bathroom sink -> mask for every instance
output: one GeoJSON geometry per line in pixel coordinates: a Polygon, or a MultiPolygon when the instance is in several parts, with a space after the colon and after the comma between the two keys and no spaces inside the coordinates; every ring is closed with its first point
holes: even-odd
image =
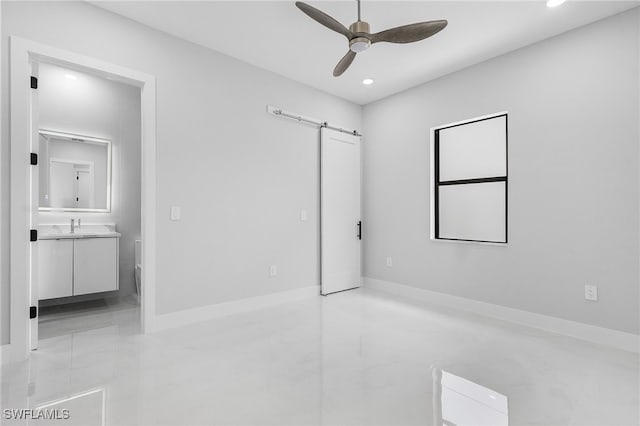
{"type": "Polygon", "coordinates": [[[92,238],[107,238],[120,237],[121,234],[115,231],[115,224],[88,224],[76,227],[72,233],[70,225],[54,224],[56,225],[41,225],[39,234],[39,239],[69,239],[92,238]]]}

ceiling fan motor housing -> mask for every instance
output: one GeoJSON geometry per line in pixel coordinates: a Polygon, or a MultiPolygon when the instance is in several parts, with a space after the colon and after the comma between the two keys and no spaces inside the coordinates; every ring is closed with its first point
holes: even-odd
{"type": "Polygon", "coordinates": [[[350,25],[349,30],[356,36],[349,41],[350,50],[356,53],[362,52],[366,50],[370,47],[371,43],[370,39],[367,37],[370,32],[370,28],[368,23],[363,21],[357,21],[350,25]]]}

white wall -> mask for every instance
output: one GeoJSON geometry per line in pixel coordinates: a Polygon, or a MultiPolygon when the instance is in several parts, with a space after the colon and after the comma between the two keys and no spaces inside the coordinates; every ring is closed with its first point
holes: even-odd
{"type": "Polygon", "coordinates": [[[47,64],[39,64],[39,114],[40,128],[50,130],[112,140],[112,208],[110,213],[48,212],[40,212],[40,222],[44,224],[69,223],[69,219],[80,217],[83,223],[116,223],[118,231],[122,234],[119,250],[120,258],[120,296],[127,296],[135,291],[134,258],[134,241],[141,237],[141,148],[140,89],[103,78],[73,71],[47,64]],[[77,77],[77,81],[68,79],[64,74],[71,74],[77,77]]]}
{"type": "MultiPolygon", "coordinates": [[[[361,129],[361,107],[228,57],[153,30],[90,5],[78,2],[2,2],[2,94],[8,93],[8,35],[15,35],[141,71],[157,77],[158,209],[158,259],[157,306],[159,314],[318,284],[318,131],[268,115],[265,106],[271,104],[353,128],[361,129]],[[182,206],[182,222],[169,222],[169,210],[172,205],[182,206]],[[278,264],[279,277],[268,278],[269,264],[278,264]],[[301,222],[298,217],[302,208],[310,212],[309,222],[301,222]]],[[[2,95],[2,235],[8,235],[9,166],[8,162],[8,98],[2,95]]],[[[8,245],[2,240],[2,300],[6,300],[8,281],[8,245]]],[[[8,321],[1,321],[5,337],[8,321]]]]}
{"type": "Polygon", "coordinates": [[[364,148],[365,276],[633,333],[639,333],[639,213],[639,15],[638,8],[469,68],[364,107],[364,148]],[[504,110],[509,111],[509,243],[507,247],[438,242],[429,240],[429,128],[504,110]],[[598,285],[600,300],[596,303],[584,301],[584,284],[598,285]],[[386,256],[393,256],[393,268],[385,267],[386,256]]]}

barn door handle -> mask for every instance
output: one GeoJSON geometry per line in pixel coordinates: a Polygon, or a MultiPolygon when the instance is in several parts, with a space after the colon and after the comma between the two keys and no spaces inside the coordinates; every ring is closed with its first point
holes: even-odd
{"type": "Polygon", "coordinates": [[[358,230],[357,236],[358,240],[361,240],[362,238],[362,222],[360,221],[359,220],[357,224],[358,230]]]}

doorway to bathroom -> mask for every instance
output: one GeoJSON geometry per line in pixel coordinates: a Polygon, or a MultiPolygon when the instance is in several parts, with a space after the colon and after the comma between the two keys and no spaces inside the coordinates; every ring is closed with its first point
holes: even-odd
{"type": "Polygon", "coordinates": [[[30,350],[37,348],[39,331],[42,338],[107,327],[124,327],[133,332],[149,330],[154,317],[155,259],[155,81],[152,76],[95,59],[18,38],[11,37],[11,266],[10,340],[4,361],[24,359],[30,350]]]}
{"type": "Polygon", "coordinates": [[[38,60],[33,66],[33,76],[38,80],[32,103],[37,109],[32,115],[37,118],[38,146],[38,162],[32,169],[31,191],[38,199],[37,217],[38,241],[34,244],[32,261],[37,265],[38,321],[38,342],[65,335],[108,330],[120,334],[139,332],[140,264],[141,227],[141,88],[100,76],[38,60]]]}

